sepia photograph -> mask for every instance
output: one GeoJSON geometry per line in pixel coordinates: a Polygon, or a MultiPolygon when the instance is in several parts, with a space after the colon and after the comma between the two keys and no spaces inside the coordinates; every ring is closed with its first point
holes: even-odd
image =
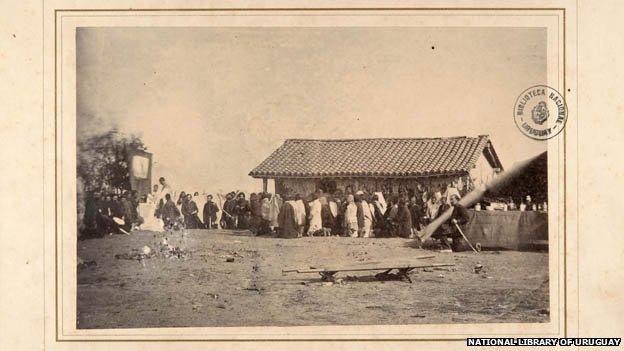
{"type": "Polygon", "coordinates": [[[618,157],[624,138],[622,92],[624,73],[615,62],[623,54],[624,8],[615,0],[301,0],[155,0],[23,0],[1,3],[0,87],[7,98],[0,106],[3,174],[1,235],[0,350],[270,350],[460,350],[528,346],[533,350],[573,347],[621,347],[624,320],[623,221],[618,204],[624,194],[617,185],[624,168],[618,157]]]}
{"type": "Polygon", "coordinates": [[[446,26],[382,26],[306,27],[254,26],[102,27],[76,27],[76,157],[77,241],[76,330],[184,327],[267,327],[516,323],[550,323],[549,216],[548,139],[555,138],[564,127],[568,109],[557,91],[548,87],[547,31],[544,27],[446,26]]]}

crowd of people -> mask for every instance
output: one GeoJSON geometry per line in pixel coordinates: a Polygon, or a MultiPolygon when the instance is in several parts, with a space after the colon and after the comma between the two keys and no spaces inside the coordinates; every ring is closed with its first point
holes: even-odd
{"type": "Polygon", "coordinates": [[[276,234],[282,237],[325,236],[335,235],[359,237],[388,236],[410,237],[450,207],[450,199],[437,192],[428,197],[425,193],[407,195],[409,194],[400,192],[396,197],[378,192],[370,194],[364,191],[353,192],[349,186],[345,192],[326,193],[321,190],[305,197],[299,194],[287,195],[283,198],[278,194],[264,193],[250,193],[248,198],[244,192],[232,191],[225,195],[217,194],[218,201],[210,194],[188,193],[182,190],[174,200],[173,193],[162,177],[159,185],[155,185],[146,202],[155,204],[154,217],[161,219],[163,227],[168,228],[182,227],[189,229],[213,229],[218,228],[248,230],[257,235],[276,234]]]}
{"type": "Polygon", "coordinates": [[[319,190],[304,200],[300,195],[286,196],[280,208],[278,223],[278,234],[282,237],[321,236],[334,235],[369,238],[374,237],[414,237],[416,233],[422,230],[426,224],[438,217],[451,206],[449,202],[445,200],[439,192],[428,198],[425,194],[409,194],[405,192],[400,192],[396,195],[384,194],[380,192],[369,193],[363,190],[353,191],[348,187],[344,192],[338,191],[330,195],[319,190]]]}
{"type": "Polygon", "coordinates": [[[261,210],[258,195],[252,193],[248,201],[243,192],[231,192],[224,196],[217,195],[219,201],[216,202],[212,194],[205,194],[180,192],[175,203],[171,193],[166,191],[160,199],[157,194],[162,192],[156,184],[152,197],[147,200],[155,205],[153,213],[155,218],[161,219],[163,228],[172,229],[184,228],[189,229],[215,229],[219,228],[230,229],[250,229],[256,234],[260,234],[261,224],[259,219],[261,210]]]}
{"type": "MultiPolygon", "coordinates": [[[[453,207],[451,222],[439,228],[433,236],[447,245],[445,237],[457,238],[457,232],[452,224],[462,225],[468,222],[468,216],[465,208],[459,204],[460,192],[449,186],[444,192],[425,189],[419,186],[415,189],[399,189],[398,193],[355,191],[349,187],[329,193],[320,189],[306,197],[290,192],[282,198],[279,194],[264,193],[250,193],[248,199],[244,192],[232,191],[224,195],[174,192],[163,177],[150,193],[140,200],[136,191],[127,191],[121,194],[106,194],[94,193],[86,199],[84,219],[85,227],[95,235],[102,236],[106,234],[123,233],[128,234],[139,227],[150,230],[205,229],[228,229],[249,230],[256,235],[276,235],[283,238],[295,238],[305,236],[344,236],[368,238],[373,237],[399,237],[414,238],[428,224],[453,207]],[[142,216],[138,209],[141,202],[147,207],[142,216]]],[[[521,201],[520,210],[538,210],[537,206],[531,202],[531,197],[527,196],[526,201],[521,201]]],[[[510,210],[515,208],[511,200],[508,206],[510,210]]]]}
{"type": "Polygon", "coordinates": [[[138,192],[134,191],[127,191],[120,194],[114,193],[103,194],[99,192],[94,192],[88,195],[85,201],[85,210],[83,219],[84,227],[83,231],[89,236],[103,236],[107,234],[128,234],[143,224],[144,220],[138,213],[139,199],[138,192]]]}
{"type": "MultiPolygon", "coordinates": [[[[342,192],[327,193],[321,190],[305,197],[298,194],[281,196],[277,194],[265,193],[251,193],[248,198],[244,192],[233,191],[224,195],[216,194],[219,200],[215,202],[212,194],[205,194],[180,192],[175,202],[163,178],[160,187],[156,185],[149,201],[159,202],[155,210],[155,217],[162,219],[164,228],[211,229],[220,228],[229,229],[248,230],[257,235],[274,235],[284,238],[294,238],[306,236],[329,236],[333,235],[368,238],[373,237],[414,237],[430,222],[452,207],[459,210],[453,212],[453,219],[461,225],[469,221],[464,207],[457,203],[460,197],[457,191],[434,192],[430,194],[419,187],[420,192],[399,191],[396,195],[384,194],[380,192],[369,193],[364,191],[353,191],[349,186],[342,192]],[[202,212],[198,204],[203,202],[202,212]]],[[[453,232],[448,233],[443,229],[433,236],[445,241],[445,237],[453,232]]]]}

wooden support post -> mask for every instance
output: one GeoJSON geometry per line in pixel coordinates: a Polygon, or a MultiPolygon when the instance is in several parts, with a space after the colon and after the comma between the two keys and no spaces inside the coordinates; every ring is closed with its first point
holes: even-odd
{"type": "Polygon", "coordinates": [[[323,271],[318,273],[322,276],[321,277],[322,281],[330,282],[334,282],[335,281],[334,274],[337,272],[333,271],[323,271]]]}
{"type": "Polygon", "coordinates": [[[401,278],[406,280],[410,283],[412,283],[412,281],[408,274],[414,268],[400,268],[399,270],[398,268],[399,275],[401,278]]]}
{"type": "Polygon", "coordinates": [[[263,192],[266,193],[268,189],[268,179],[266,178],[264,178],[262,179],[263,183],[263,192]]]}

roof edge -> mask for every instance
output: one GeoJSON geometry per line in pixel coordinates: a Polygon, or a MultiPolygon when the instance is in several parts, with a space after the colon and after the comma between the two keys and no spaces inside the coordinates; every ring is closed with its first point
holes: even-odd
{"type": "Polygon", "coordinates": [[[386,175],[331,175],[292,175],[260,174],[254,174],[250,173],[249,176],[256,179],[300,179],[323,178],[331,178],[329,179],[338,178],[376,178],[380,179],[393,178],[424,178],[448,176],[460,175],[470,173],[467,171],[459,171],[455,172],[427,173],[412,175],[398,175],[394,174],[386,175]]]}
{"type": "Polygon", "coordinates": [[[485,137],[489,139],[489,135],[485,134],[474,136],[455,136],[425,137],[386,137],[364,138],[335,138],[337,139],[329,138],[293,138],[285,139],[284,143],[285,142],[294,141],[309,141],[332,142],[339,142],[358,141],[381,140],[440,140],[459,139],[463,139],[478,138],[485,137]]]}

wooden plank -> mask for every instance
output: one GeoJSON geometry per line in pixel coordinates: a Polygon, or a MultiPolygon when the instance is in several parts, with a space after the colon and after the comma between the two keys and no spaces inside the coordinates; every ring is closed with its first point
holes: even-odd
{"type": "Polygon", "coordinates": [[[377,270],[381,270],[417,268],[443,267],[454,266],[454,263],[441,263],[439,264],[433,264],[419,265],[415,264],[397,265],[390,265],[368,266],[355,266],[349,267],[345,266],[341,267],[330,267],[310,269],[306,269],[296,270],[297,273],[309,273],[332,272],[359,271],[377,270]]]}
{"type": "MultiPolygon", "coordinates": [[[[396,264],[397,265],[406,265],[411,263],[403,261],[396,262],[368,262],[356,264],[348,267],[357,267],[376,264],[392,265],[396,264]]],[[[327,268],[321,265],[318,267],[312,267],[294,268],[290,268],[282,269],[282,273],[296,272],[298,271],[312,269],[316,269],[327,268]]],[[[424,259],[435,258],[437,255],[426,255],[424,256],[417,256],[411,259],[424,259]]]]}

